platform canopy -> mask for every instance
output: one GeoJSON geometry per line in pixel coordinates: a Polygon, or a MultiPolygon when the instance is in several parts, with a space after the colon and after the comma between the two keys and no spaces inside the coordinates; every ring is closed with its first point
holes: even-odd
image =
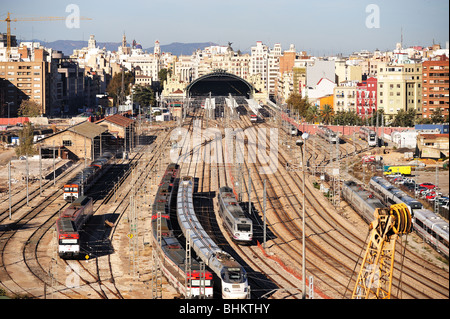
{"type": "Polygon", "coordinates": [[[191,82],[186,88],[186,92],[188,96],[207,96],[211,93],[212,96],[227,96],[228,94],[250,97],[254,94],[255,89],[249,82],[238,76],[227,72],[223,70],[218,69],[191,82]]]}

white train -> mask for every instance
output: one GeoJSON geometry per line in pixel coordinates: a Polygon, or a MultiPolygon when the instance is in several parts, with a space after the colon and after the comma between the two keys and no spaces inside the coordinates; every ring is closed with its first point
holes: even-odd
{"type": "Polygon", "coordinates": [[[392,204],[405,203],[413,216],[415,209],[422,209],[423,205],[418,201],[411,197],[403,191],[397,188],[384,178],[379,176],[375,176],[371,178],[369,185],[371,189],[379,193],[384,198],[387,203],[392,204]]]}
{"type": "Polygon", "coordinates": [[[433,212],[423,208],[422,204],[399,189],[393,186],[392,184],[382,177],[374,176],[370,182],[370,188],[379,193],[385,200],[387,204],[405,203],[410,211],[413,219],[414,230],[420,235],[439,252],[449,258],[449,224],[433,212]]]}
{"type": "Polygon", "coordinates": [[[251,243],[253,235],[253,230],[252,223],[251,219],[247,218],[241,207],[237,201],[234,195],[232,188],[226,186],[220,188],[218,196],[219,208],[219,213],[221,217],[226,228],[231,235],[233,240],[239,243],[251,243]]]}
{"type": "Polygon", "coordinates": [[[377,140],[375,131],[371,130],[367,127],[361,127],[359,133],[359,137],[362,139],[367,141],[369,146],[374,147],[372,146],[376,146],[377,142],[376,140],[377,140]]]}
{"type": "Polygon", "coordinates": [[[449,258],[449,224],[430,210],[423,209],[419,209],[414,211],[413,222],[414,228],[418,234],[422,237],[439,252],[449,258]]]}
{"type": "Polygon", "coordinates": [[[198,257],[200,257],[207,266],[217,275],[221,282],[222,288],[222,297],[225,299],[247,299],[249,296],[249,288],[246,271],[231,255],[220,249],[214,241],[208,235],[198,220],[194,210],[193,201],[193,193],[194,181],[193,177],[185,176],[180,181],[177,198],[177,217],[181,230],[186,238],[190,237],[191,244],[198,257]]]}
{"type": "Polygon", "coordinates": [[[333,131],[327,127],[320,125],[318,127],[317,134],[330,143],[336,143],[337,141],[337,134],[333,131]]]}

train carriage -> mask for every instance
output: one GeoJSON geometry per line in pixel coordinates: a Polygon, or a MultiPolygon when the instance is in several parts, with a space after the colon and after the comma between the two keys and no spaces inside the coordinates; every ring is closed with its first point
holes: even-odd
{"type": "Polygon", "coordinates": [[[220,280],[222,289],[222,299],[247,299],[249,295],[249,287],[246,272],[242,266],[230,255],[218,247],[216,243],[212,240],[203,228],[196,216],[193,205],[193,191],[194,181],[192,177],[186,176],[181,179],[178,191],[177,202],[177,216],[180,227],[185,237],[189,236],[191,240],[192,246],[198,257],[200,257],[205,263],[217,276],[220,280]]]}
{"type": "Polygon", "coordinates": [[[56,220],[56,226],[58,238],[58,252],[60,257],[68,259],[71,258],[78,258],[81,252],[81,243],[80,232],[83,228],[85,224],[93,214],[93,201],[91,197],[82,196],[70,204],[68,208],[62,212],[61,216],[56,220]]]}
{"type": "Polygon", "coordinates": [[[359,133],[359,137],[362,139],[367,141],[368,145],[368,146],[373,147],[378,145],[376,145],[377,140],[375,131],[372,130],[367,127],[361,127],[359,133]]]}
{"type": "Polygon", "coordinates": [[[247,218],[244,212],[234,196],[233,189],[229,187],[225,186],[220,188],[218,196],[219,208],[219,213],[224,223],[225,227],[231,235],[233,240],[238,243],[245,244],[251,243],[253,236],[253,228],[251,219],[247,218]]]}
{"type": "Polygon", "coordinates": [[[187,298],[198,298],[202,297],[209,298],[213,298],[213,277],[210,271],[204,270],[196,259],[191,260],[190,270],[186,263],[186,251],[178,240],[178,236],[175,235],[170,217],[171,203],[174,192],[176,179],[178,178],[179,168],[177,164],[172,163],[168,165],[158,189],[152,209],[152,238],[161,260],[161,264],[164,275],[168,280],[181,294],[187,298]],[[158,239],[158,226],[160,227],[161,233],[160,242],[158,239]]]}
{"type": "Polygon", "coordinates": [[[439,252],[446,256],[448,259],[449,255],[449,224],[441,218],[432,212],[428,210],[424,209],[419,209],[414,212],[413,222],[414,228],[418,234],[422,237],[439,252]]]}
{"type": "Polygon", "coordinates": [[[63,186],[63,198],[68,202],[72,202],[78,198],[86,193],[90,188],[110,167],[115,157],[110,153],[106,153],[101,157],[92,162],[89,166],[85,168],[63,186]]]}

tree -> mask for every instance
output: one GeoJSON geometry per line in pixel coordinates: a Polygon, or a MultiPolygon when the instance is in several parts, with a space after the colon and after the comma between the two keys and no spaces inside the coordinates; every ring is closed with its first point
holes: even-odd
{"type": "Polygon", "coordinates": [[[299,112],[300,116],[305,117],[309,107],[310,107],[310,103],[307,100],[307,98],[302,98],[300,94],[298,93],[292,93],[286,101],[287,104],[292,106],[293,108],[299,112]]]}
{"type": "Polygon", "coordinates": [[[315,105],[310,105],[306,111],[305,118],[307,122],[311,122],[314,123],[320,120],[320,115],[318,107],[315,105]]]}
{"type": "Polygon", "coordinates": [[[18,110],[18,116],[36,117],[40,116],[42,113],[42,108],[40,104],[34,101],[30,100],[22,100],[18,110]]]}
{"type": "MultiPolygon", "coordinates": [[[[112,97],[114,101],[113,104],[116,105],[118,104],[118,97],[119,97],[121,93],[122,83],[122,73],[116,73],[111,80],[107,88],[108,96],[112,97]]],[[[130,94],[130,84],[133,84],[135,80],[134,76],[132,72],[125,72],[124,75],[124,95],[126,96],[130,94]]]]}
{"type": "Polygon", "coordinates": [[[17,156],[21,156],[24,155],[28,156],[33,155],[36,153],[34,149],[33,142],[34,128],[31,122],[26,122],[23,128],[19,133],[19,142],[20,140],[19,146],[15,149],[16,153],[17,156]]]}
{"type": "Polygon", "coordinates": [[[391,124],[392,126],[403,127],[413,127],[415,123],[416,112],[415,109],[411,109],[407,111],[403,110],[398,111],[398,112],[395,116],[393,121],[391,124]]]}
{"type": "Polygon", "coordinates": [[[435,107],[431,116],[431,122],[437,124],[439,123],[443,123],[444,119],[441,108],[440,107],[435,107]]]}
{"type": "Polygon", "coordinates": [[[332,123],[333,118],[334,116],[334,112],[333,108],[329,104],[325,104],[323,108],[320,113],[323,122],[328,125],[328,124],[332,123]]]}
{"type": "Polygon", "coordinates": [[[134,95],[133,100],[142,106],[150,106],[154,104],[155,100],[155,96],[153,91],[149,86],[137,85],[134,88],[134,95]]]}
{"type": "Polygon", "coordinates": [[[158,73],[158,78],[160,82],[160,86],[161,90],[163,89],[163,85],[164,81],[166,81],[168,77],[170,77],[172,75],[172,71],[173,70],[164,68],[165,69],[161,69],[158,73]]]}

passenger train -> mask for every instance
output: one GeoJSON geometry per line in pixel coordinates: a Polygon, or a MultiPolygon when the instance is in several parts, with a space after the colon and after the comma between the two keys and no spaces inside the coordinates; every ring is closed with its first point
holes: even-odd
{"type": "Polygon", "coordinates": [[[414,229],[421,236],[433,247],[440,253],[447,258],[449,257],[449,224],[433,212],[423,208],[422,204],[416,200],[408,196],[403,192],[395,187],[382,177],[376,176],[370,180],[370,189],[376,193],[365,190],[359,185],[352,181],[345,182],[343,188],[343,197],[361,216],[366,222],[370,223],[374,218],[373,212],[376,208],[380,208],[399,203],[405,203],[411,213],[414,229]]]}
{"type": "Polygon", "coordinates": [[[199,221],[194,210],[193,201],[193,193],[194,181],[193,177],[185,176],[180,179],[177,200],[177,216],[180,227],[185,237],[189,237],[193,248],[196,253],[217,276],[221,280],[222,299],[247,299],[249,296],[249,287],[246,272],[242,266],[230,255],[218,247],[216,243],[211,239],[202,226],[199,221]]]}
{"type": "Polygon", "coordinates": [[[421,203],[393,185],[388,181],[384,178],[379,176],[375,176],[371,178],[369,183],[369,187],[377,192],[382,195],[387,203],[392,204],[405,203],[413,216],[415,209],[421,209],[424,207],[421,203]]]}
{"type": "Polygon", "coordinates": [[[220,188],[218,196],[219,208],[219,214],[223,221],[225,227],[231,235],[233,240],[238,243],[246,244],[252,242],[253,233],[252,220],[246,217],[244,212],[234,196],[233,189],[227,186],[220,188]]]}
{"type": "Polygon", "coordinates": [[[328,142],[331,143],[336,143],[337,141],[337,134],[327,127],[323,126],[324,125],[319,125],[318,127],[317,134],[328,142]]]}
{"type": "Polygon", "coordinates": [[[86,223],[93,214],[93,202],[92,198],[84,196],[80,196],[64,210],[56,222],[56,227],[58,239],[58,252],[60,257],[66,259],[75,259],[79,257],[81,252],[80,246],[81,246],[80,232],[86,223]]]}
{"type": "Polygon", "coordinates": [[[362,139],[367,141],[369,146],[374,147],[372,146],[377,146],[377,139],[375,131],[371,130],[367,127],[361,127],[359,133],[359,137],[362,139]]]}
{"type": "Polygon", "coordinates": [[[258,114],[250,110],[249,109],[248,113],[250,120],[250,122],[255,123],[257,123],[259,121],[258,114]]]}
{"type": "Polygon", "coordinates": [[[181,294],[187,298],[213,298],[213,278],[212,273],[202,268],[200,264],[196,259],[191,258],[190,269],[186,262],[186,251],[183,247],[174,231],[170,217],[171,203],[176,194],[175,189],[175,183],[179,173],[179,166],[171,162],[168,166],[163,176],[155,197],[154,203],[152,207],[152,239],[156,248],[161,263],[161,267],[165,276],[168,280],[181,294]],[[158,238],[158,228],[162,237],[158,238]]]}
{"type": "Polygon", "coordinates": [[[74,177],[65,184],[63,188],[63,198],[68,202],[72,202],[78,198],[86,193],[90,188],[104,173],[108,171],[115,157],[110,153],[105,153],[103,156],[93,161],[90,166],[85,168],[74,177]]]}

